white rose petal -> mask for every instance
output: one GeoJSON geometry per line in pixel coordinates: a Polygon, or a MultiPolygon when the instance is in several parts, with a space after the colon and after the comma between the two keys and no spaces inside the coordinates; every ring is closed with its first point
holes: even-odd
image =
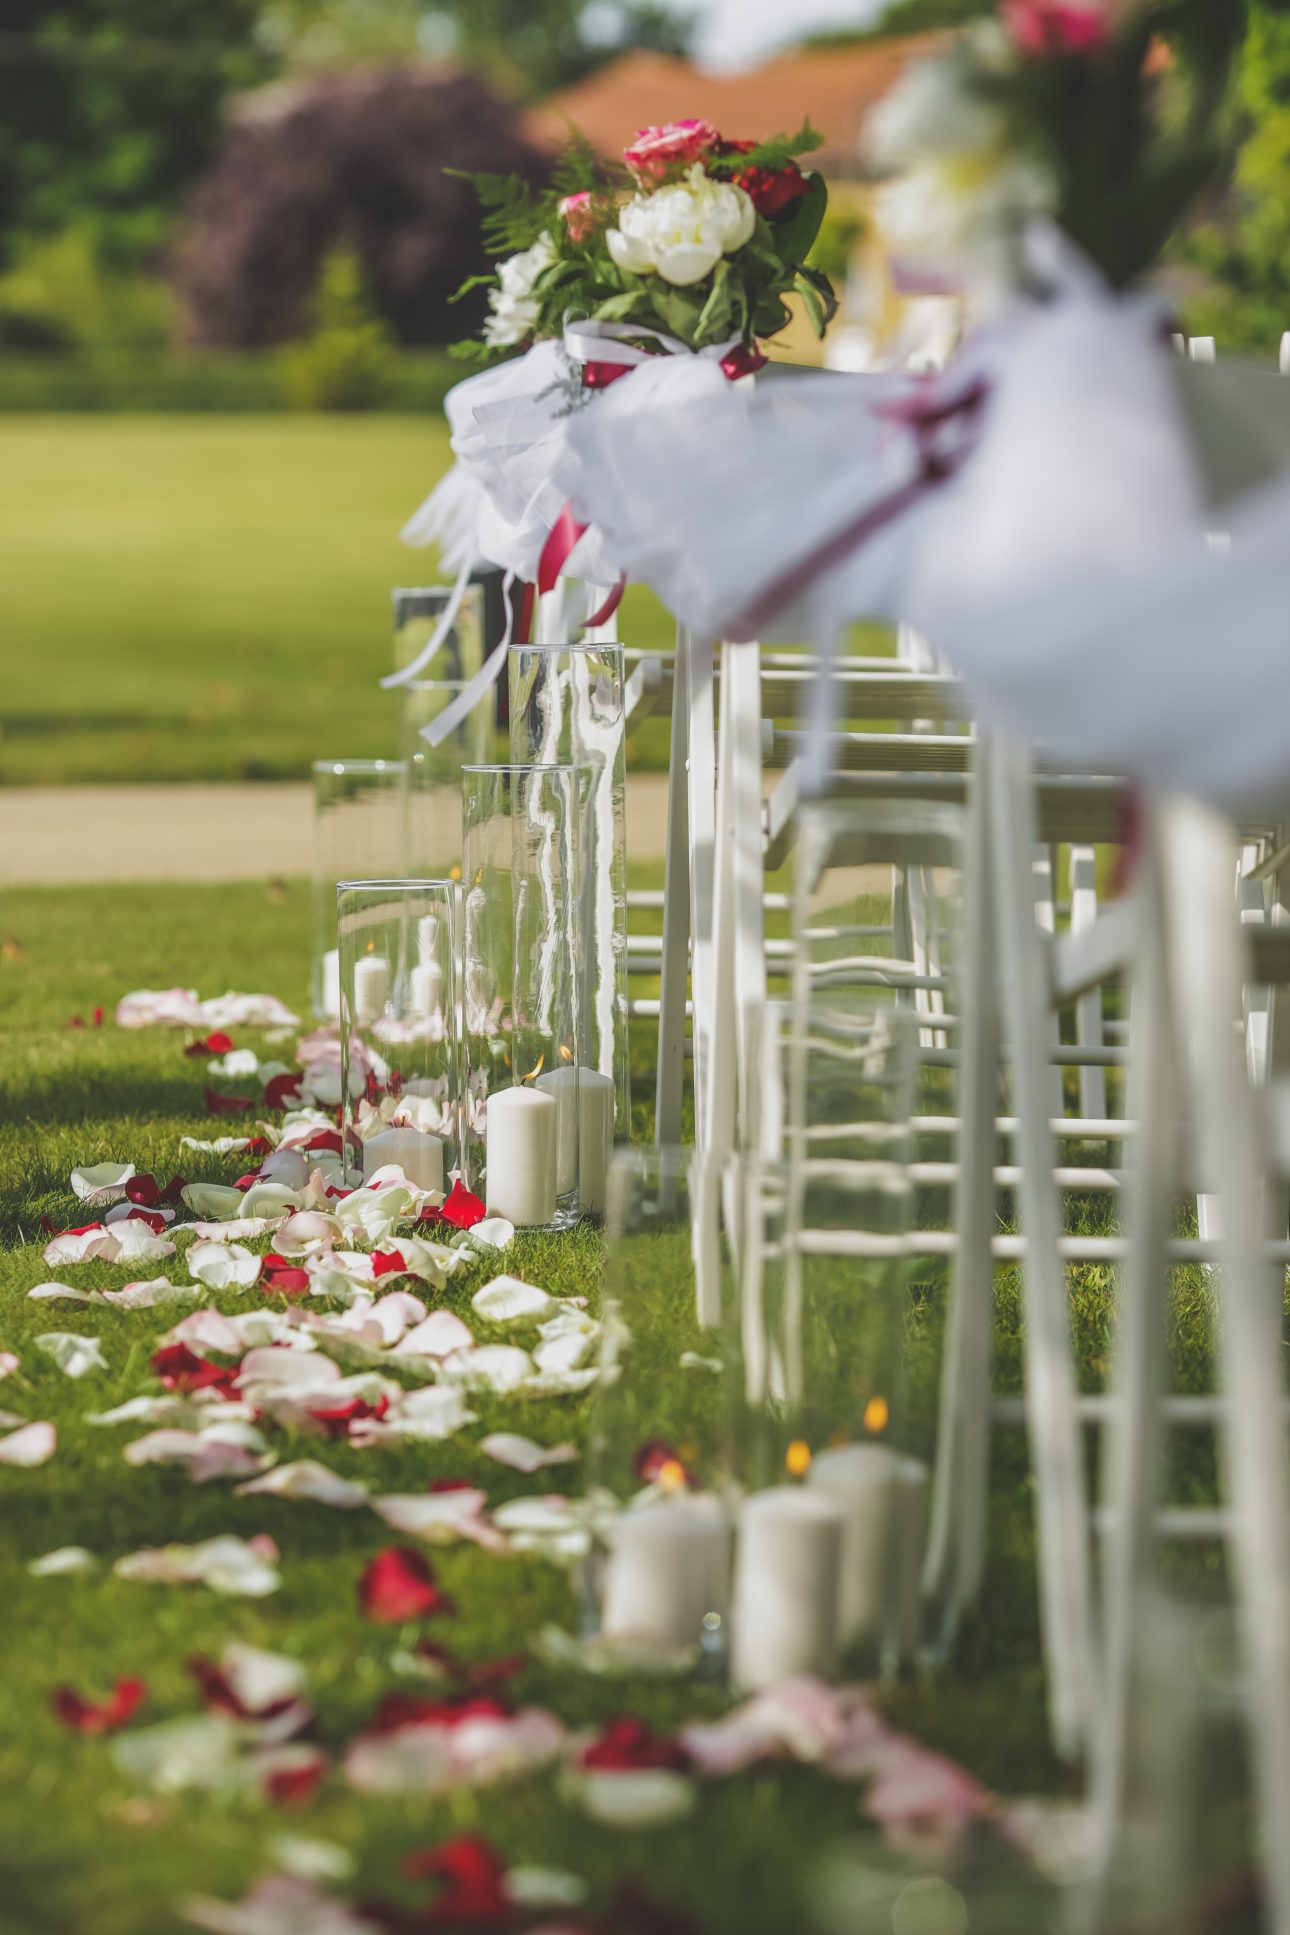
{"type": "Polygon", "coordinates": [[[356,1509],[367,1504],[367,1489],[360,1483],[342,1479],[323,1465],[311,1460],[302,1460],[279,1466],[236,1488],[238,1496],[270,1496],[305,1500],[344,1510],[356,1509]]]}
{"type": "Polygon", "coordinates": [[[277,1555],[273,1542],[262,1537],[251,1543],[233,1535],[223,1535],[192,1545],[174,1544],[158,1548],[146,1548],[117,1560],[113,1568],[116,1577],[139,1582],[169,1584],[201,1583],[227,1596],[263,1597],[276,1591],[282,1580],[268,1554],[277,1555]]]}
{"type": "Polygon", "coordinates": [[[468,1326],[454,1313],[440,1308],[408,1332],[395,1346],[393,1355],[442,1359],[473,1347],[475,1339],[468,1326]]]}
{"type": "Polygon", "coordinates": [[[479,1448],[486,1456],[523,1473],[530,1474],[544,1467],[576,1461],[578,1451],[570,1444],[560,1444],[547,1448],[520,1434],[499,1432],[490,1434],[481,1440],[479,1448]]]}
{"type": "Polygon", "coordinates": [[[98,1571],[99,1561],[92,1552],[82,1546],[65,1546],[53,1550],[29,1562],[27,1569],[32,1577],[51,1577],[72,1576],[98,1571]]]}
{"type": "Polygon", "coordinates": [[[513,1276],[504,1275],[495,1278],[475,1293],[472,1299],[472,1308],[483,1318],[497,1324],[524,1321],[536,1321],[548,1315],[555,1307],[555,1301],[546,1291],[513,1276]]]}
{"type": "Polygon", "coordinates": [[[237,1242],[198,1242],[189,1252],[187,1261],[190,1272],[200,1283],[211,1289],[250,1288],[258,1281],[262,1265],[262,1259],[237,1242]]]}
{"type": "Polygon", "coordinates": [[[182,1200],[196,1218],[221,1222],[241,1215],[243,1194],[231,1186],[207,1183],[186,1184],[181,1193],[182,1200]]]}
{"type": "Polygon", "coordinates": [[[589,1817],[604,1826],[626,1829],[639,1829],[671,1823],[692,1813],[697,1797],[696,1783],[685,1775],[666,1769],[607,1769],[581,1770],[575,1788],[589,1817]]]}
{"type": "Polygon", "coordinates": [[[513,1346],[489,1346],[458,1352],[442,1361],[439,1376],[447,1383],[469,1390],[489,1390],[500,1393],[514,1391],[531,1375],[533,1368],[532,1360],[526,1351],[513,1346]]]}
{"type": "Polygon", "coordinates": [[[52,1423],[42,1421],[26,1424],[0,1440],[0,1464],[21,1468],[33,1468],[44,1465],[54,1456],[57,1445],[57,1433],[52,1423]]]}
{"type": "Polygon", "coordinates": [[[125,1196],[125,1184],[136,1175],[135,1165],[129,1163],[107,1162],[91,1166],[75,1168],[70,1174],[70,1186],[79,1201],[94,1206],[103,1206],[117,1202],[125,1196]]]}
{"type": "Polygon", "coordinates": [[[106,1371],[108,1367],[98,1338],[70,1333],[55,1332],[38,1335],[33,1342],[69,1377],[77,1379],[92,1372],[106,1371]]]}

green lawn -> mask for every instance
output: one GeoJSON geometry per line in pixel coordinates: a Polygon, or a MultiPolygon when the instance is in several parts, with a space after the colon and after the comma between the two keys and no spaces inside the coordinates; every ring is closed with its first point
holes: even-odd
{"type": "MultiPolygon", "coordinates": [[[[396,700],[376,685],[391,665],[388,588],[433,574],[429,557],[399,545],[397,531],[448,462],[446,427],[430,417],[9,416],[0,422],[0,594],[6,675],[0,706],[0,783],[303,777],[315,757],[390,755],[396,743],[396,700]]],[[[671,637],[655,602],[637,591],[626,601],[623,636],[648,645],[671,637]]]]}
{"type": "MultiPolygon", "coordinates": [[[[257,887],[23,891],[6,898],[0,994],[0,1345],[20,1352],[23,1370],[0,1390],[5,1407],[58,1424],[59,1453],[40,1471],[0,1471],[6,1671],[0,1679],[0,1928],[36,1935],[147,1935],[174,1927],[169,1904],[187,1889],[234,1895],[269,1865],[268,1842],[284,1822],[258,1806],[140,1795],[113,1768],[107,1743],[68,1735],[48,1714],[49,1693],[63,1680],[100,1695],[117,1676],[142,1672],[152,1685],[149,1719],[196,1709],[182,1661],[236,1637],[294,1654],[309,1666],[324,1744],[338,1745],[396,1681],[389,1660],[397,1636],[358,1617],[353,1590],[364,1561],[392,1537],[372,1518],[307,1504],[234,1498],[224,1482],[196,1488],[176,1469],[128,1470],[119,1453],[131,1432],[93,1430],[83,1417],[151,1386],[147,1357],[166,1314],[27,1303],[25,1290],[55,1273],[82,1285],[117,1286],[131,1271],[95,1264],[52,1273],[42,1261],[37,1216],[46,1211],[59,1227],[85,1220],[66,1185],[73,1165],[117,1157],[166,1175],[231,1178],[238,1161],[182,1153],[179,1135],[212,1133],[199,1100],[204,1064],[186,1060],[172,1031],[67,1030],[66,1021],[137,986],[257,987],[303,1004],[308,924],[304,886],[282,892],[257,887]],[[271,1532],[282,1548],[283,1590],[260,1603],[110,1580],[31,1579],[27,1561],[58,1545],[81,1543],[108,1560],[143,1545],[219,1532],[271,1532]],[[71,1383],[32,1347],[35,1334],[60,1327],[101,1337],[110,1370],[71,1383]]],[[[588,1877],[601,1903],[615,1875],[632,1871],[713,1935],[785,1935],[800,1928],[799,1883],[812,1859],[857,1826],[854,1790],[786,1769],[752,1774],[708,1791],[692,1821],[636,1839],[593,1828],[543,1780],[446,1803],[358,1799],[333,1777],[291,1827],[344,1842],[359,1860],[359,1892],[399,1893],[394,1864],[405,1851],[461,1829],[484,1828],[511,1858],[565,1865],[588,1877]]],[[[990,1598],[952,1681],[913,1682],[892,1698],[893,1710],[1004,1790],[1050,1785],[1057,1775],[1044,1746],[1024,1472],[1015,1446],[1002,1456],[990,1598]]],[[[545,1620],[575,1621],[571,1584],[550,1564],[451,1548],[435,1564],[461,1608],[450,1639],[472,1660],[520,1648],[545,1620]]],[[[446,1445],[369,1454],[327,1445],[321,1455],[342,1474],[375,1477],[384,1489],[413,1491],[435,1476],[479,1476],[493,1499],[552,1487],[545,1474],[527,1480],[479,1458],[474,1430],[446,1445]]],[[[517,1690],[573,1722],[638,1709],[662,1726],[721,1705],[716,1691],[600,1685],[534,1662],[517,1690]]],[[[506,1264],[556,1290],[596,1292],[599,1240],[588,1230],[571,1239],[520,1238],[506,1264]]],[[[485,1420],[552,1440],[584,1433],[587,1404],[562,1398],[534,1408],[487,1404],[485,1420]]],[[[703,1343],[683,1313],[676,1318],[678,1346],[703,1343]]],[[[213,1297],[227,1310],[252,1306],[254,1292],[213,1297]]],[[[480,1270],[443,1299],[464,1308],[480,1270]]],[[[643,1077],[652,1061],[647,1037],[634,1058],[643,1077]]],[[[579,1468],[550,1476],[577,1490],[579,1468]]],[[[660,1394],[659,1429],[668,1428],[667,1392],[660,1394]]]]}

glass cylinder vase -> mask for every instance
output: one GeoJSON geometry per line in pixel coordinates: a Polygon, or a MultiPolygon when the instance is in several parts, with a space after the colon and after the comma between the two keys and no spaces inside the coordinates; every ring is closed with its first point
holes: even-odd
{"type": "Polygon", "coordinates": [[[461,771],[465,765],[484,765],[494,757],[498,738],[491,690],[439,744],[432,747],[422,734],[465,690],[465,681],[418,679],[395,689],[399,707],[399,757],[408,770],[408,870],[413,876],[448,877],[460,867],[461,815],[461,771]]]}
{"type": "Polygon", "coordinates": [[[460,1157],[460,1066],[456,1014],[455,965],[460,890],[449,880],[390,879],[341,882],[336,895],[340,985],[341,1066],[349,1078],[343,1083],[342,1128],[347,1180],[353,1185],[370,1180],[381,1170],[396,1165],[417,1188],[446,1193],[460,1157]]]}
{"type": "MultiPolygon", "coordinates": [[[[465,683],[479,670],[484,658],[484,593],[481,585],[470,583],[466,588],[450,629],[422,673],[426,678],[465,683]]],[[[397,587],[392,590],[394,669],[398,671],[413,663],[428,644],[449,605],[454,587],[441,585],[428,587],[397,587]]]]}
{"type": "Polygon", "coordinates": [[[614,1083],[616,1139],[630,1139],[627,964],[626,759],[623,647],[617,643],[587,644],[554,643],[511,646],[508,666],[511,759],[518,763],[574,764],[589,771],[580,836],[581,916],[587,1067],[614,1083]]]}
{"type": "Polygon", "coordinates": [[[401,877],[407,873],[407,766],[396,760],[327,759],[313,762],[313,946],[311,994],[315,1014],[326,1021],[340,1019],[340,963],[337,939],[336,891],[341,881],[401,877]]]}
{"type": "Polygon", "coordinates": [[[462,768],[464,1165],[467,1187],[484,1196],[490,1210],[520,1226],[561,1228],[577,1220],[583,1191],[591,1208],[601,1199],[612,1141],[612,1085],[584,1069],[581,1058],[578,887],[579,770],[571,766],[494,765],[462,768]]]}

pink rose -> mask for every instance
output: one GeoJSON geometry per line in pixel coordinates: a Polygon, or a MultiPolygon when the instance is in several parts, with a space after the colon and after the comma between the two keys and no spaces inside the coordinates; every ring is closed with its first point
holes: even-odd
{"type": "Polygon", "coordinates": [[[594,231],[597,218],[592,191],[580,191],[562,199],[559,204],[559,213],[564,221],[569,240],[575,243],[586,241],[594,231]]]}
{"type": "Polygon", "coordinates": [[[657,185],[690,165],[720,145],[722,139],[715,127],[707,120],[691,119],[639,130],[633,144],[623,152],[630,171],[642,185],[657,185]]]}
{"type": "Polygon", "coordinates": [[[1024,54],[1040,57],[1053,54],[1096,55],[1106,48],[1112,36],[1103,0],[1005,0],[1003,11],[1004,23],[1016,47],[1024,54]]]}

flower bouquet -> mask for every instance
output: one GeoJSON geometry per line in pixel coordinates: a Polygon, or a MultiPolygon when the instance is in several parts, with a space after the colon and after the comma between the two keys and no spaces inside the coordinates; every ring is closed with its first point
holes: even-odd
{"type": "Polygon", "coordinates": [[[481,340],[456,345],[456,354],[476,357],[562,334],[571,321],[613,325],[615,336],[642,330],[648,339],[691,351],[743,349],[745,361],[759,341],[779,333],[793,318],[786,298],[796,295],[816,332],[822,335],[837,307],[830,281],[808,261],[828,200],[822,176],[802,169],[797,158],[821,144],[811,127],[762,142],[726,139],[706,120],[688,120],[642,130],[624,155],[623,169],[605,169],[583,148],[575,147],[561,160],[552,189],[537,196],[517,178],[476,176],[488,249],[503,258],[495,274],[471,279],[462,290],[488,286],[490,311],[481,340]]]}

